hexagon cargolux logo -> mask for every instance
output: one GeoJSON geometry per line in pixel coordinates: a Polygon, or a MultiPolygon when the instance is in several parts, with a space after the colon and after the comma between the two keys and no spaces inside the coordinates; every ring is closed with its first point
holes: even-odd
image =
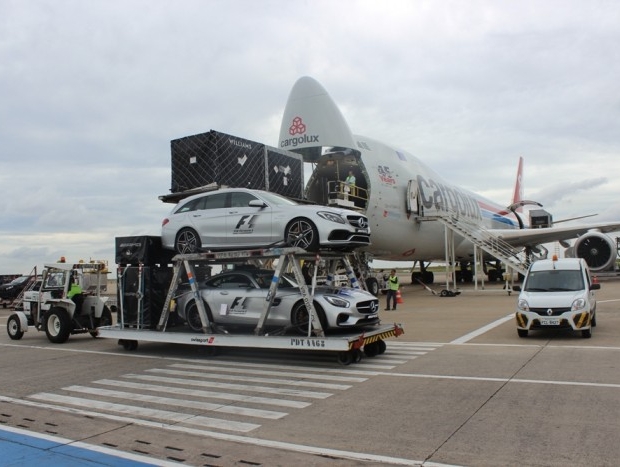
{"type": "Polygon", "coordinates": [[[319,135],[309,135],[305,134],[307,128],[301,117],[297,116],[293,118],[293,119],[288,131],[289,135],[294,137],[280,141],[280,147],[282,148],[295,147],[310,143],[316,143],[316,145],[320,145],[319,140],[319,135]],[[296,135],[302,135],[300,136],[294,136],[296,135]]]}

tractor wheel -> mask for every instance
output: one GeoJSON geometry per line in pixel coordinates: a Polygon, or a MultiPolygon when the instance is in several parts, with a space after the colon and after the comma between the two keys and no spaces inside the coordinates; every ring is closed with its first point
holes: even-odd
{"type": "Polygon", "coordinates": [[[72,321],[68,313],[65,309],[59,307],[55,307],[48,312],[45,318],[45,331],[48,338],[52,343],[63,343],[67,341],[72,329],[72,321]]]}
{"type": "Polygon", "coordinates": [[[24,336],[24,332],[21,328],[19,317],[15,313],[8,318],[7,325],[7,332],[9,336],[12,340],[19,340],[24,336]]]}

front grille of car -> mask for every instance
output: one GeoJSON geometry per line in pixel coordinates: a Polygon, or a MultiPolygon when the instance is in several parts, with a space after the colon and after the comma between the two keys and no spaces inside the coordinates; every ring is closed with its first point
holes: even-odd
{"type": "Polygon", "coordinates": [[[367,229],[369,224],[368,225],[368,220],[365,216],[361,215],[348,215],[346,220],[350,223],[349,224],[356,228],[362,228],[367,229]]]}
{"type": "Polygon", "coordinates": [[[379,312],[379,303],[378,298],[374,300],[369,300],[358,303],[356,307],[358,312],[361,314],[373,314],[379,312]]]}
{"type": "Polygon", "coordinates": [[[565,312],[569,311],[572,309],[569,307],[560,307],[556,308],[551,308],[552,314],[547,313],[550,308],[530,308],[530,311],[537,314],[541,316],[558,316],[564,313],[565,312]]]}

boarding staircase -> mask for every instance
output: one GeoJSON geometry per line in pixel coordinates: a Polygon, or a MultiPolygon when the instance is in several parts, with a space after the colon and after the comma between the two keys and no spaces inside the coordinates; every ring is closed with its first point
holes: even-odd
{"type": "Polygon", "coordinates": [[[432,216],[432,220],[437,220],[441,223],[448,229],[457,234],[467,239],[479,248],[493,257],[503,262],[508,266],[524,276],[530,264],[530,260],[524,250],[515,248],[480,225],[472,223],[469,219],[459,216],[458,212],[454,211],[449,211],[436,216],[432,216]]]}

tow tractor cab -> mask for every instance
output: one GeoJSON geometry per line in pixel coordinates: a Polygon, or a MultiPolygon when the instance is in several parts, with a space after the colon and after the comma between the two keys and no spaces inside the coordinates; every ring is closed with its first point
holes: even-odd
{"type": "Polygon", "coordinates": [[[44,331],[52,343],[63,343],[73,334],[90,332],[93,337],[97,336],[96,327],[112,324],[112,314],[106,303],[109,297],[102,297],[101,293],[106,291],[108,270],[106,262],[100,261],[82,262],[75,264],[66,263],[62,257],[59,263],[45,264],[41,277],[41,285],[39,289],[29,291],[24,294],[23,311],[17,311],[8,318],[7,329],[10,338],[16,340],[21,339],[29,326],[33,326],[39,331],[44,331]]]}
{"type": "Polygon", "coordinates": [[[592,327],[596,326],[596,300],[593,291],[600,289],[600,284],[593,280],[585,260],[581,258],[567,258],[559,259],[555,256],[550,260],[540,260],[531,264],[524,279],[522,287],[515,286],[513,290],[520,291],[517,304],[516,317],[517,328],[519,337],[526,337],[530,329],[570,329],[581,332],[582,337],[590,339],[592,332],[592,327]]]}

